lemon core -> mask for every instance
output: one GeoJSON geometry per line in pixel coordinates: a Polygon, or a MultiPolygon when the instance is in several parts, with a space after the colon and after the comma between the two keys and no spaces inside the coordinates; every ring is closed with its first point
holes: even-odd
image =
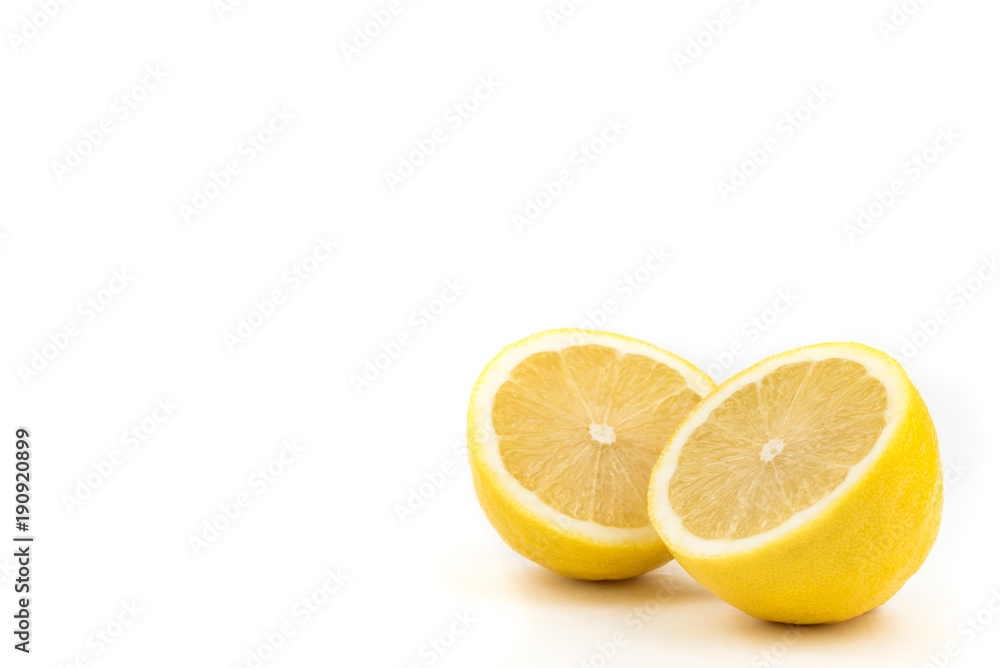
{"type": "Polygon", "coordinates": [[[612,445],[615,441],[615,432],[613,427],[603,424],[599,425],[592,422],[589,428],[589,433],[592,439],[603,445],[612,445]]]}

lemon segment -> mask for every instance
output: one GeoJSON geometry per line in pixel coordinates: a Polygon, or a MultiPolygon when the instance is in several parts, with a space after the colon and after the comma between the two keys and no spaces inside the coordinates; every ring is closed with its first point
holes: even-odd
{"type": "Polygon", "coordinates": [[[941,473],[936,434],[925,404],[899,364],[882,352],[857,344],[819,344],[772,357],[731,378],[701,403],[681,425],[654,467],[649,488],[649,511],[652,521],[679,563],[698,581],[729,603],[761,619],[793,623],[833,622],[856,616],[887,601],[922,564],[937,534],[941,515],[941,473]]]}
{"type": "Polygon", "coordinates": [[[508,346],[485,368],[473,391],[469,412],[469,455],[477,494],[486,514],[503,539],[518,552],[556,572],[583,579],[620,579],[636,575],[667,562],[671,557],[649,521],[647,495],[651,468],[676,427],[714,385],[708,377],[680,358],[641,341],[619,335],[581,330],[550,330],[508,346]]]}

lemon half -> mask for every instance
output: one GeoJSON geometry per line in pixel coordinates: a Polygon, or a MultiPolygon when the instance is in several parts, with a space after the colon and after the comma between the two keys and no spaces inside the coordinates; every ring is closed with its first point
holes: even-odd
{"type": "Polygon", "coordinates": [[[854,617],[887,601],[922,564],[937,535],[942,510],[942,481],[937,436],[926,406],[900,365],[886,354],[860,344],[830,343],[802,348],[771,357],[734,376],[710,395],[680,426],[652,471],[648,508],[654,524],[680,565],[705,587],[737,608],[762,619],[791,623],[834,622],[854,617]]]}
{"type": "Polygon", "coordinates": [[[581,579],[620,579],[635,576],[670,561],[670,554],[650,523],[646,505],[650,470],[676,427],[714,386],[711,379],[689,363],[650,344],[616,334],[564,329],[545,331],[508,346],[488,364],[473,388],[468,415],[468,449],[474,484],[481,506],[498,533],[514,550],[557,573],[581,579]]]}

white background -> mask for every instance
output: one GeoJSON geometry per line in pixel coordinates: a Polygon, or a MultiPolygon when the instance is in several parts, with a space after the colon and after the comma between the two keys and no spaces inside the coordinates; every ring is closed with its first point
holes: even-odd
{"type": "Polygon", "coordinates": [[[265,666],[922,666],[953,643],[948,665],[984,666],[1000,652],[1000,620],[973,629],[965,619],[1000,603],[997,563],[997,311],[1000,289],[983,263],[1000,250],[996,197],[1000,59],[995,1],[909,3],[891,27],[892,2],[588,2],[552,27],[547,2],[405,1],[385,28],[349,60],[343,49],[386,2],[247,2],[222,15],[211,0],[159,3],[96,0],[65,3],[47,19],[33,0],[9,0],[0,15],[0,308],[3,314],[0,378],[2,541],[11,545],[14,428],[33,430],[33,654],[12,651],[12,559],[1,557],[3,665],[67,666],[79,656],[96,666],[240,666],[286,621],[294,632],[265,666]],[[901,359],[935,418],[949,481],[942,532],[924,568],[884,607],[847,623],[795,631],[748,617],[710,595],[674,565],[626,583],[578,583],[549,573],[506,548],[478,509],[461,443],[469,391],[482,366],[505,344],[542,329],[588,322],[648,340],[724,378],[770,354],[813,342],[852,339],[883,349],[901,359]],[[286,299],[242,344],[228,347],[225,338],[276,288],[286,299]],[[243,492],[252,502],[197,555],[190,540],[243,492]],[[447,138],[393,190],[385,177],[439,127],[447,138]],[[525,227],[512,221],[563,169],[573,182],[525,227]],[[402,333],[411,341],[359,394],[350,380],[402,333]],[[305,621],[292,607],[338,570],[350,579],[305,621]],[[252,477],[293,437],[304,450],[260,493],[252,477]],[[181,213],[231,159],[242,168],[197,216],[181,213]],[[266,127],[276,107],[295,116],[251,161],[243,142],[266,127]],[[898,178],[904,191],[858,236],[848,227],[898,178]],[[449,109],[476,93],[481,76],[498,83],[458,125],[449,109]],[[610,120],[625,128],[590,161],[579,154],[610,120]],[[98,639],[133,600],[142,611],[108,646],[98,639]],[[444,479],[413,514],[398,513],[422,482],[444,479]],[[944,321],[908,355],[904,346],[938,310],[944,321]],[[331,259],[308,263],[320,235],[340,244],[331,259]],[[317,270],[297,289],[281,277],[303,262],[317,270]],[[719,188],[737,169],[755,173],[725,199],[719,188]],[[152,431],[134,452],[120,439],[132,427],[152,431]],[[642,270],[652,246],[671,255],[657,271],[642,270]],[[149,421],[165,398],[179,406],[162,424],[149,421]],[[458,614],[474,619],[451,644],[448,629],[458,614]],[[119,293],[102,292],[123,267],[131,279],[119,293]],[[688,64],[677,64],[691,39],[707,45],[688,64]],[[99,484],[87,499],[67,505],[88,477],[99,484]],[[448,280],[462,286],[452,304],[437,303],[448,280]],[[80,328],[61,350],[48,344],[74,323],[80,328]],[[599,652],[619,631],[625,640],[608,661],[599,652]],[[112,129],[94,148],[86,143],[104,118],[112,129]],[[774,139],[763,166],[741,164],[774,139]],[[69,173],[59,167],[73,150],[88,153],[69,173]],[[781,290],[793,295],[784,313],[769,312],[781,290]],[[109,478],[94,477],[116,450],[121,454],[109,478]],[[646,279],[636,291],[624,290],[625,275],[646,279]],[[936,135],[958,135],[936,154],[936,135]],[[926,149],[934,164],[911,171],[926,149]],[[92,318],[86,300],[107,302],[92,318]],[[420,308],[439,312],[425,325],[420,308]]]}

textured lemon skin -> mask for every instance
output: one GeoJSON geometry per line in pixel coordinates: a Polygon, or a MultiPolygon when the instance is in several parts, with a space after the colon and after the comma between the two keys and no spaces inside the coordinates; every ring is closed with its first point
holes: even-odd
{"type": "MultiPolygon", "coordinates": [[[[505,494],[494,475],[472,460],[473,481],[477,496],[486,516],[504,541],[518,553],[555,572],[568,577],[587,580],[625,579],[639,575],[669,562],[672,557],[665,545],[659,540],[645,544],[611,545],[596,542],[588,537],[549,524],[505,494]]],[[[475,457],[470,439],[470,458],[475,457]]]]}
{"type": "MultiPolygon", "coordinates": [[[[652,511],[654,494],[667,494],[666,490],[650,490],[652,521],[681,566],[698,582],[725,601],[752,616],[769,621],[800,624],[829,623],[850,619],[887,602],[921,566],[937,537],[942,512],[942,474],[936,432],[924,402],[899,365],[883,353],[869,349],[889,359],[907,384],[905,412],[898,429],[874,464],[820,516],[770,544],[738,554],[711,556],[685,553],[665,532],[652,511]]],[[[736,376],[719,390],[740,379],[736,376]]]]}
{"type": "MultiPolygon", "coordinates": [[[[565,576],[585,580],[615,580],[631,578],[668,563],[673,558],[664,543],[656,537],[651,541],[622,544],[608,544],[550,522],[516,501],[503,488],[496,473],[485,463],[482,453],[483,445],[478,434],[475,402],[480,386],[496,363],[513,349],[541,337],[555,334],[570,335],[577,333],[587,335],[586,330],[560,329],[544,331],[505,347],[483,370],[473,389],[468,412],[467,431],[468,452],[476,494],[484,513],[503,540],[518,553],[548,569],[565,576]]],[[[676,358],[698,374],[709,388],[716,387],[713,380],[688,362],[676,358]]],[[[626,336],[601,332],[605,336],[612,336],[623,341],[638,341],[626,336]]]]}

